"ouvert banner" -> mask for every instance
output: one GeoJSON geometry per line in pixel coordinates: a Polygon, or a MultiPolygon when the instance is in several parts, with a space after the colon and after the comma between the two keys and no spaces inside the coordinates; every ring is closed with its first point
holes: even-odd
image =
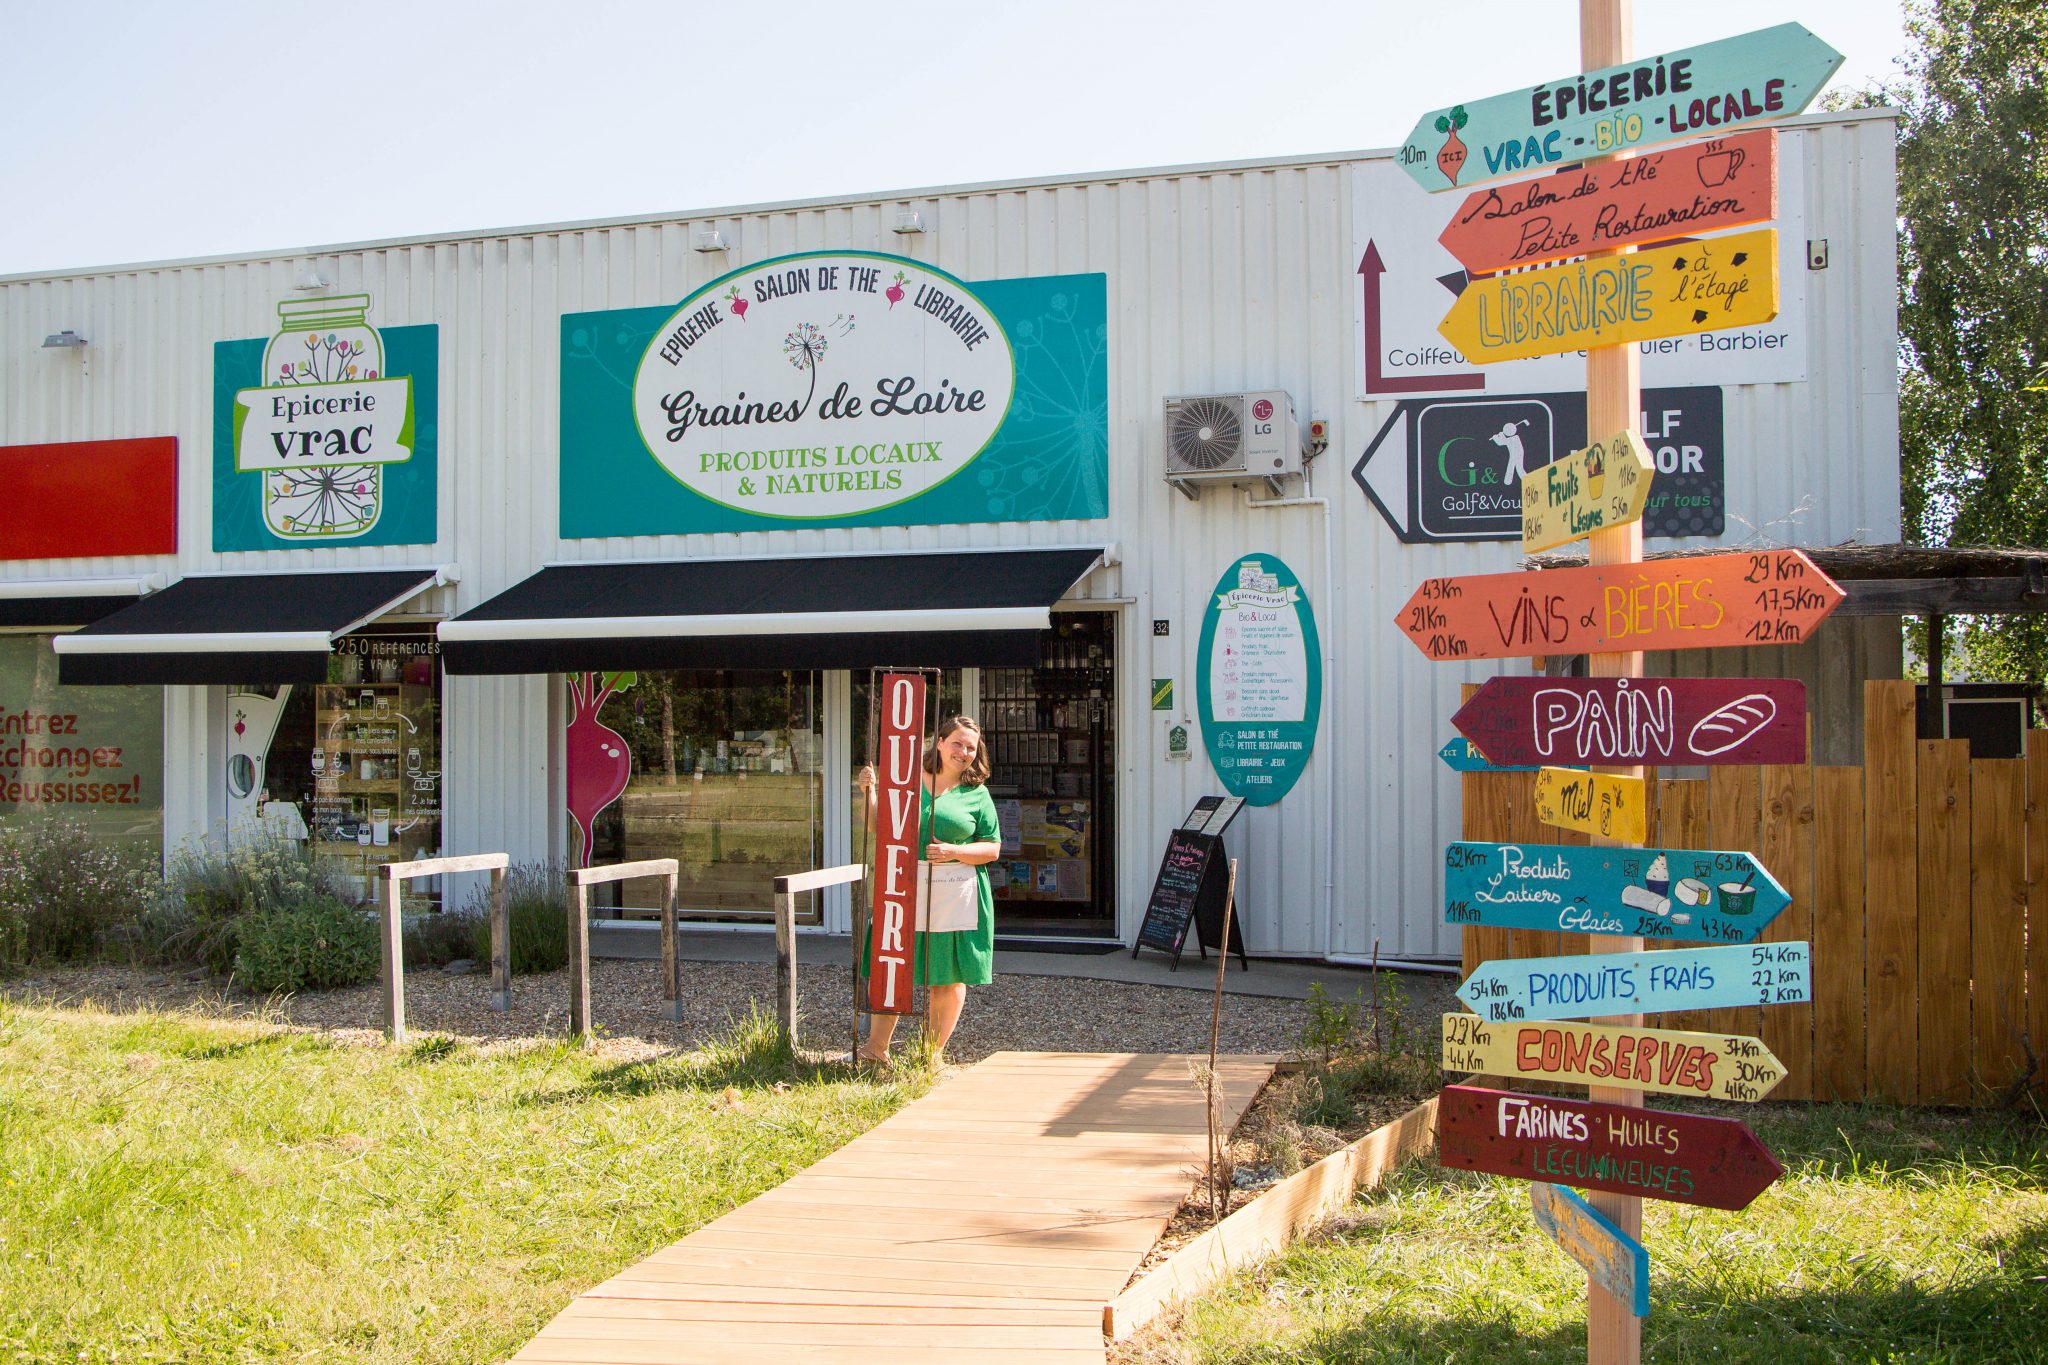
{"type": "Polygon", "coordinates": [[[562,317],[561,532],[566,537],[1088,518],[1107,516],[1107,329],[1105,276],[1097,274],[969,283],[910,258],[848,250],[782,256],[720,276],[673,306],[569,314],[562,317]]]}

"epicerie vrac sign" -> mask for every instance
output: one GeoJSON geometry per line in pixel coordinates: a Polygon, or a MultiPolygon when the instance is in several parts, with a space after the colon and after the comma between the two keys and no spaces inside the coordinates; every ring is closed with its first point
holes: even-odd
{"type": "Polygon", "coordinates": [[[832,518],[885,508],[929,492],[965,470],[988,446],[1007,415],[1016,383],[1011,342],[990,308],[962,280],[900,257],[833,251],[776,258],[724,276],[686,298],[646,346],[633,385],[633,416],[649,452],[673,478],[707,499],[744,513],[794,519],[832,518]]]}

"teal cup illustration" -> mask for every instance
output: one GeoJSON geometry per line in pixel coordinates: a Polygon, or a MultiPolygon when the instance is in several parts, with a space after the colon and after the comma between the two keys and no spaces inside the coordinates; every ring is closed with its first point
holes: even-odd
{"type": "Polygon", "coordinates": [[[1753,913],[1757,893],[1755,887],[1737,883],[1722,883],[1719,888],[1722,913],[1732,916],[1745,916],[1753,913]]]}

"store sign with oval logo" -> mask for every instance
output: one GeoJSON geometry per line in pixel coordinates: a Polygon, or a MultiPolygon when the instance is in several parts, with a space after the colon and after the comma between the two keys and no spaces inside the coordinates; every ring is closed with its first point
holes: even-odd
{"type": "Polygon", "coordinates": [[[1253,554],[1232,562],[1209,597],[1197,651],[1197,698],[1203,742],[1218,777],[1228,792],[1257,807],[1279,802],[1299,778],[1312,751],[1320,717],[1322,664],[1315,618],[1298,578],[1284,562],[1269,554],[1253,554]]]}
{"type": "Polygon", "coordinates": [[[724,276],[689,296],[655,333],[642,355],[633,385],[633,414],[643,442],[668,474],[694,492],[737,512],[790,519],[834,518],[880,509],[926,494],[966,470],[989,445],[1011,408],[1016,366],[1011,341],[995,314],[970,286],[942,271],[902,258],[853,251],[779,257],[724,276]]]}

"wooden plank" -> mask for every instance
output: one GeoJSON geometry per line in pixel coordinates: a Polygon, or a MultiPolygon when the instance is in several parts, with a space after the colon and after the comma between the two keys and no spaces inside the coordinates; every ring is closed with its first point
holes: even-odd
{"type": "Polygon", "coordinates": [[[1813,1098],[1824,1101],[1860,1101],[1867,1092],[1865,865],[1864,771],[1860,768],[1831,766],[1813,768],[1814,837],[1813,842],[1813,969],[1814,973],[1813,1098]]]}
{"type": "Polygon", "coordinates": [[[1873,680],[1866,682],[1864,819],[1866,935],[1866,1094],[1895,1102],[1909,1102],[1917,1096],[1919,1085],[1917,1022],[1919,1009],[1917,748],[1914,683],[1896,680],[1873,680]]]}
{"type": "Polygon", "coordinates": [[[679,875],[679,860],[672,858],[658,858],[614,864],[571,869],[568,875],[572,885],[586,886],[645,877],[679,875]]]}
{"type": "MultiPolygon", "coordinates": [[[[978,1292],[990,1286],[1010,1286],[1018,1289],[1090,1292],[1105,1284],[1114,1290],[1128,1277],[1130,1267],[1094,1267],[1059,1264],[1021,1265],[947,1261],[929,1249],[922,1255],[904,1255],[900,1250],[868,1260],[867,1266],[887,1266],[892,1278],[956,1292],[978,1292]]],[[[641,1267],[669,1270],[687,1269],[694,1280],[698,1271],[741,1271],[758,1268],[772,1273],[820,1277],[827,1283],[862,1267],[862,1261],[834,1243],[820,1242],[811,1250],[737,1248],[701,1242],[693,1237],[648,1257],[641,1267]]]]}
{"type": "Polygon", "coordinates": [[[2028,794],[2025,816],[2029,881],[2027,977],[2028,1033],[2031,1046],[2041,1064],[2033,1080],[2037,1091],[2048,1091],[2048,743],[2031,741],[2026,755],[2028,794]]]}
{"type": "Polygon", "coordinates": [[[507,853],[488,853],[484,854],[450,856],[391,863],[384,865],[384,873],[393,880],[408,880],[421,877],[508,868],[510,860],[507,853]]]}
{"type": "Polygon", "coordinates": [[[1101,1332],[1112,1341],[1124,1341],[1172,1305],[1198,1294],[1232,1270],[1277,1251],[1302,1232],[1350,1203],[1360,1189],[1375,1188],[1394,1168],[1433,1145],[1436,1100],[1432,1099],[1338,1152],[1301,1171],[1173,1253],[1111,1302],[1104,1310],[1101,1332]]]}
{"type": "Polygon", "coordinates": [[[1973,1073],[1977,1102],[1996,1103],[2024,1072],[2025,983],[2027,888],[2025,810],[2026,763],[2023,759],[1975,761],[1970,764],[1972,833],[1970,854],[1973,987],[1973,1073]]]}
{"type": "MultiPolygon", "coordinates": [[[[1707,782],[1694,780],[1658,779],[1648,785],[1655,787],[1658,814],[1658,842],[1661,846],[1683,848],[1711,847],[1711,830],[1707,782]]],[[[1658,1018],[1660,1026],[1678,1030],[1704,1030],[1708,1027],[1706,1011],[1680,1011],[1658,1018]]]]}
{"type": "Polygon", "coordinates": [[[865,874],[865,864],[854,863],[833,867],[774,877],[774,894],[785,895],[813,891],[862,879],[865,874]]]}
{"type": "Polygon", "coordinates": [[[1014,1325],[1042,1324],[1099,1327],[1099,1313],[1086,1308],[938,1308],[901,1305],[846,1304],[801,1304],[690,1300],[646,1300],[585,1297],[577,1299],[561,1314],[564,1320],[588,1319],[677,1323],[712,1322],[911,1323],[1014,1325]]]}
{"type": "Polygon", "coordinates": [[[765,1359],[785,1357],[818,1365],[957,1365],[965,1357],[979,1356],[1000,1365],[1006,1362],[1100,1362],[1105,1358],[1099,1342],[1091,1348],[993,1348],[971,1353],[954,1346],[931,1348],[792,1345],[788,1352],[769,1352],[759,1343],[716,1344],[691,1340],[612,1342],[566,1338],[537,1340],[511,1359],[521,1365],[683,1365],[758,1365],[765,1359]]]}
{"type": "MultiPolygon", "coordinates": [[[[1129,1270],[1129,1255],[1114,1249],[966,1242],[954,1237],[932,1238],[866,1236],[875,1229],[854,1227],[829,1241],[834,1248],[855,1251],[863,1255],[912,1256],[923,1253],[922,1259],[945,1258],[973,1264],[1033,1266],[1051,1264],[1129,1270]]],[[[777,1251],[805,1251],[826,1243],[814,1233],[782,1229],[705,1227],[690,1235],[691,1244],[746,1250],[777,1251]]]]}
{"type": "Polygon", "coordinates": [[[1917,1099],[1926,1104],[1966,1103],[1971,1093],[1971,806],[1969,747],[1966,741],[1918,741],[1916,776],[1918,796],[1918,875],[1916,924],[1919,989],[1917,1075],[1917,1099]]]}
{"type": "MultiPolygon", "coordinates": [[[[1753,853],[1761,847],[1762,808],[1759,770],[1751,766],[1718,766],[1709,769],[1707,780],[1709,805],[1708,821],[1713,847],[1753,853]]],[[[1708,1030],[1743,1035],[1759,1035],[1762,1024],[1762,1011],[1753,1007],[1701,1011],[1708,1030]]]]}
{"type": "MultiPolygon", "coordinates": [[[[691,1324],[689,1344],[782,1346],[793,1347],[834,1346],[953,1348],[959,1351],[1054,1346],[1070,1349],[1101,1345],[1099,1324],[1038,1324],[1006,1325],[945,1322],[906,1325],[809,1322],[710,1321],[691,1324]]],[[[564,1325],[577,1340],[615,1342],[675,1340],[676,1334],[650,1331],[651,1321],[580,1315],[564,1325]]]]}
{"type": "MultiPolygon", "coordinates": [[[[1813,931],[1813,846],[1815,823],[1812,769],[1804,764],[1768,765],[1758,771],[1763,818],[1758,852],[1792,897],[1792,904],[1765,928],[1760,943],[1811,942],[1813,931]]],[[[1777,1092],[1779,1099],[1813,1099],[1813,1047],[1814,1005],[1810,1002],[1764,1007],[1759,1037],[1788,1067],[1788,1076],[1777,1092]]]]}

